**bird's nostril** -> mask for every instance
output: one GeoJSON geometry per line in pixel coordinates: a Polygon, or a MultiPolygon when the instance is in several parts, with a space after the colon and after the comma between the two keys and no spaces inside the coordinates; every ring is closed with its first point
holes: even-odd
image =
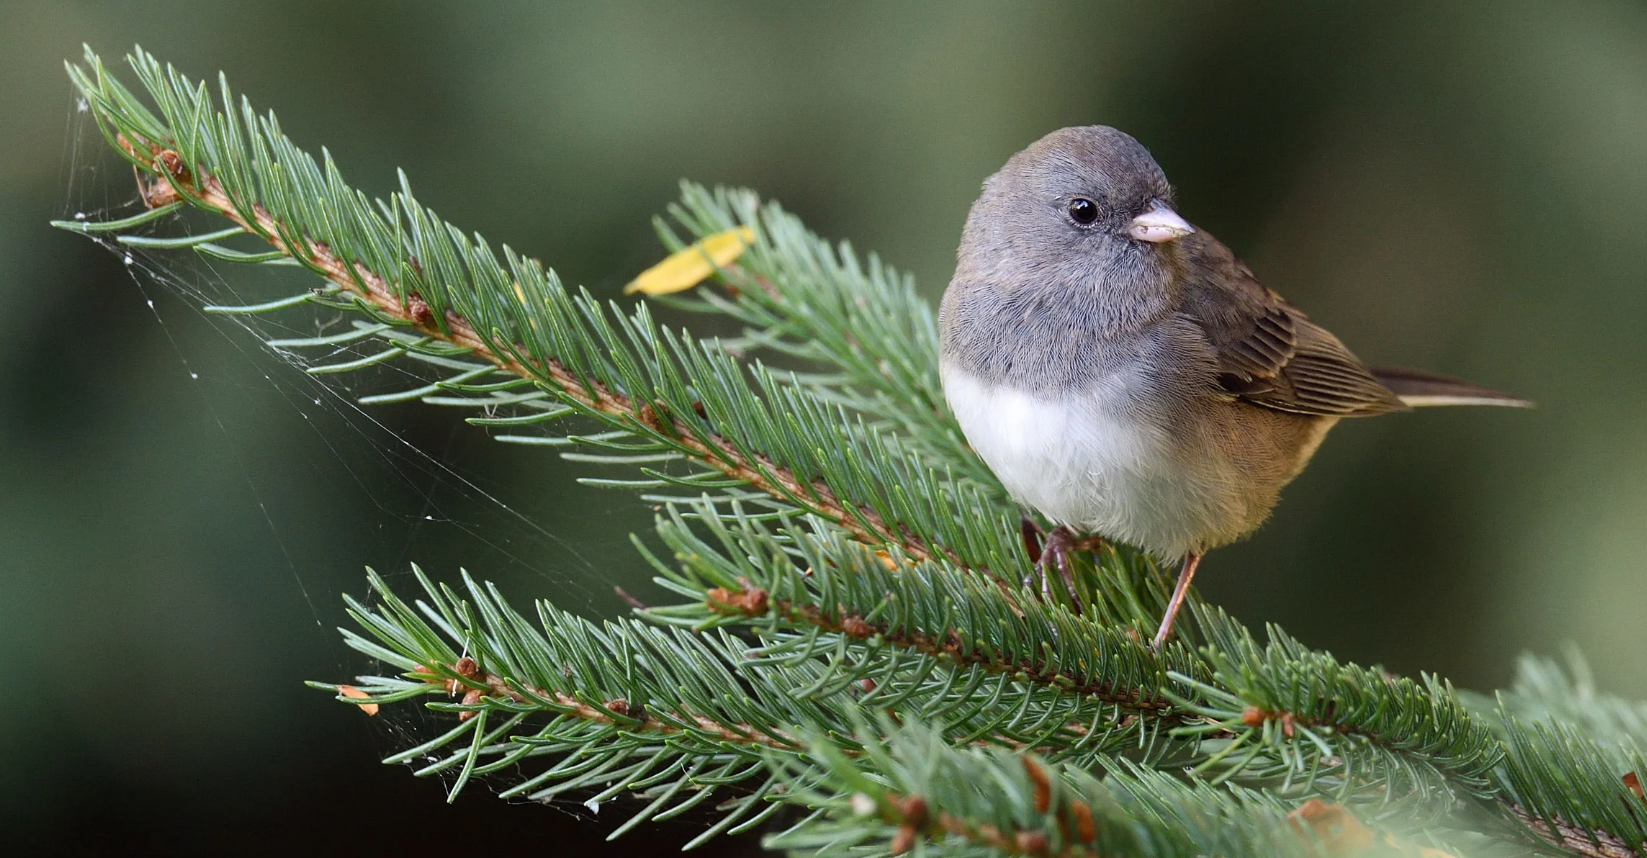
{"type": "Polygon", "coordinates": [[[1196,231],[1191,225],[1169,207],[1159,200],[1154,200],[1146,211],[1133,219],[1128,229],[1128,235],[1139,240],[1154,243],[1168,242],[1196,231]]]}

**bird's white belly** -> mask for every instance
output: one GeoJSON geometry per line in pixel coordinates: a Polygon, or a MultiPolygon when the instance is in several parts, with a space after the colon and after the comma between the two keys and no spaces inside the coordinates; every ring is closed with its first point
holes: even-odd
{"type": "Polygon", "coordinates": [[[1054,521],[1144,548],[1166,559],[1201,550],[1209,530],[1215,530],[1226,502],[1210,489],[1224,481],[1202,471],[1216,462],[1192,462],[1175,450],[1161,416],[1139,413],[1137,393],[1128,394],[1126,379],[1109,379],[1062,401],[982,381],[964,370],[943,366],[944,393],[968,441],[1013,496],[1054,521]]]}

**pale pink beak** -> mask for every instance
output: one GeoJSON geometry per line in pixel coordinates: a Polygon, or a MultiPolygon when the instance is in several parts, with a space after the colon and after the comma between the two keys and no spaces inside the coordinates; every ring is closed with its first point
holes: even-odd
{"type": "Polygon", "coordinates": [[[1150,208],[1132,220],[1127,232],[1131,237],[1138,240],[1154,243],[1162,243],[1169,242],[1195,232],[1191,225],[1160,200],[1155,200],[1151,204],[1150,208]]]}

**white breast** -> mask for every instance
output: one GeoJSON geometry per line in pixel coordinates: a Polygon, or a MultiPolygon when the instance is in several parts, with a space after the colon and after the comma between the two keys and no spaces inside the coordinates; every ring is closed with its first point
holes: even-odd
{"type": "Polygon", "coordinates": [[[1166,559],[1201,550],[1209,532],[1220,529],[1225,499],[1208,496],[1208,486],[1223,482],[1216,475],[1198,473],[1206,465],[1175,454],[1162,416],[1139,407],[1138,379],[1115,377],[1101,380],[1077,396],[1055,399],[985,382],[966,371],[945,364],[941,373],[946,397],[969,443],[1016,499],[1058,523],[1141,547],[1166,559]]]}

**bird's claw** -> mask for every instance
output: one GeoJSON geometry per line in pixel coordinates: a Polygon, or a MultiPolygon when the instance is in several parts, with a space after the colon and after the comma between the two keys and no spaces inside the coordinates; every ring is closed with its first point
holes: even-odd
{"type": "Polygon", "coordinates": [[[1073,552],[1083,550],[1095,551],[1103,546],[1102,538],[1096,537],[1079,538],[1067,526],[1059,525],[1047,534],[1045,544],[1037,545],[1035,537],[1039,534],[1039,528],[1027,518],[1023,520],[1022,529],[1026,550],[1034,564],[1034,571],[1023,581],[1026,587],[1041,593],[1044,602],[1058,601],[1052,587],[1054,569],[1070,601],[1073,612],[1079,614],[1082,609],[1069,559],[1073,552]]]}

